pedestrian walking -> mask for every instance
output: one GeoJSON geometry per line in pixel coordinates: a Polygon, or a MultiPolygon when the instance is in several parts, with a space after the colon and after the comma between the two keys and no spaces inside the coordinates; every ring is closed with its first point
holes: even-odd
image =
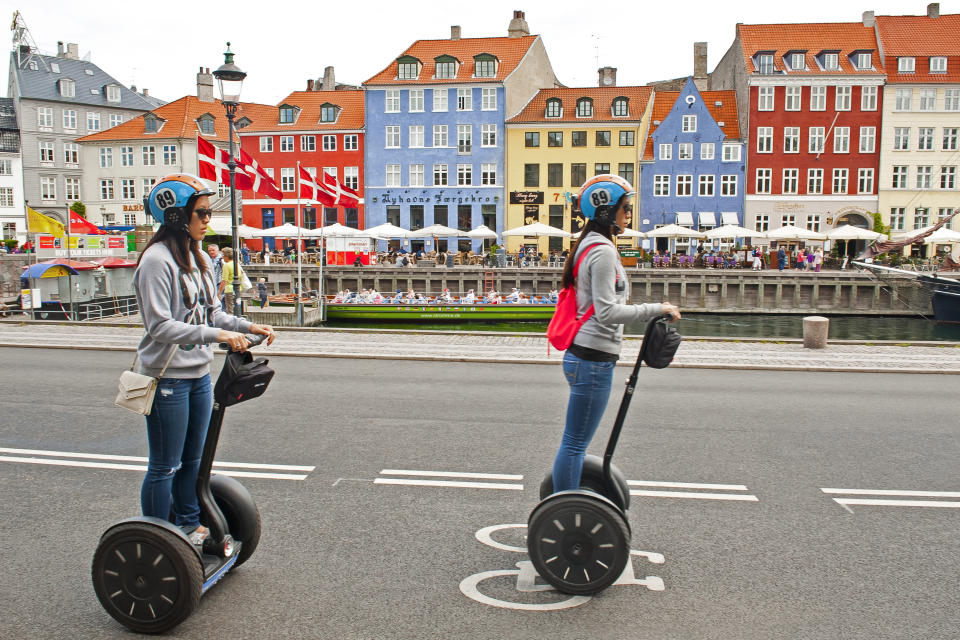
{"type": "Polygon", "coordinates": [[[266,279],[262,277],[258,280],[257,286],[259,299],[261,308],[266,308],[268,301],[268,294],[266,284],[266,279]]]}
{"type": "Polygon", "coordinates": [[[780,246],[777,252],[778,271],[783,271],[786,266],[786,264],[788,257],[786,252],[783,246],[780,246]]]}
{"type": "Polygon", "coordinates": [[[235,301],[235,295],[238,297],[244,288],[248,288],[243,281],[249,282],[242,266],[238,266],[234,258],[233,251],[230,247],[222,249],[222,254],[224,263],[223,268],[223,278],[220,284],[220,291],[222,295],[222,301],[223,309],[228,312],[233,312],[235,301]],[[237,269],[237,278],[240,282],[240,290],[235,292],[233,284],[234,276],[234,269],[237,269]]]}
{"type": "Polygon", "coordinates": [[[219,292],[221,288],[223,265],[223,259],[219,247],[216,243],[211,243],[207,245],[207,252],[211,259],[213,274],[213,279],[216,290],[218,293],[218,300],[222,300],[222,296],[219,292]]]}

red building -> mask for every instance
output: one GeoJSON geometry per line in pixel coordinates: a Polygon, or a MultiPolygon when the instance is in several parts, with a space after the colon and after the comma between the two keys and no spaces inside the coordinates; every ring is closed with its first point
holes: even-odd
{"type": "Polygon", "coordinates": [[[274,118],[250,123],[239,131],[242,148],[273,176],[276,183],[283,193],[283,200],[270,199],[248,190],[243,193],[243,223],[254,227],[267,228],[289,223],[311,228],[338,223],[358,229],[364,229],[364,214],[363,199],[358,208],[324,207],[316,203],[297,199],[297,162],[313,175],[323,172],[330,173],[346,186],[363,195],[364,91],[349,89],[313,90],[314,82],[309,81],[307,90],[291,93],[277,106],[274,118]]]}
{"type": "Polygon", "coordinates": [[[747,137],[745,225],[762,231],[790,224],[821,232],[845,223],[872,228],[872,214],[877,208],[884,70],[875,29],[866,23],[842,23],[751,25],[737,24],[737,38],[712,75],[711,88],[736,88],[742,109],[741,126],[747,137]]]}

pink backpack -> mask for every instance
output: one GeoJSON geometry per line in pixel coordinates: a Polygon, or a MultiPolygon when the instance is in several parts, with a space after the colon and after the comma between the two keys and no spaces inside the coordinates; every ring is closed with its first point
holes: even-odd
{"type": "MultiPolygon", "coordinates": [[[[594,314],[594,307],[592,303],[583,316],[577,318],[577,310],[576,291],[573,286],[563,287],[559,294],[555,312],[548,326],[546,334],[548,341],[548,354],[550,345],[561,351],[569,348],[582,325],[594,314]]],[[[601,243],[596,243],[587,247],[581,252],[573,271],[574,282],[576,280],[580,264],[591,249],[601,243]]]]}

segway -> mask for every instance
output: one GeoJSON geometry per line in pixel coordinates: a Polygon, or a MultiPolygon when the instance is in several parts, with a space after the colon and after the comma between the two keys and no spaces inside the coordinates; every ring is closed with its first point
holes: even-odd
{"type": "MultiPolygon", "coordinates": [[[[214,388],[214,404],[200,463],[197,487],[201,523],[211,531],[201,547],[194,545],[182,530],[167,520],[144,516],[126,519],[110,527],[101,537],[92,561],[92,577],[95,592],[104,609],[116,620],[133,631],[144,633],[161,633],[174,627],[189,617],[198,604],[201,596],[231,570],[247,561],[258,546],[261,533],[261,516],[250,493],[235,479],[221,475],[210,475],[227,406],[262,395],[273,375],[265,359],[254,360],[250,353],[230,352],[214,388]]],[[[251,347],[258,345],[266,338],[262,335],[246,335],[251,347]]]]}
{"type": "Polygon", "coordinates": [[[646,361],[653,368],[663,368],[669,364],[680,342],[680,335],[666,324],[670,316],[653,318],[647,326],[636,363],[626,382],[626,388],[602,459],[593,455],[585,455],[580,489],[553,493],[552,472],[548,473],[540,487],[540,501],[528,519],[527,545],[530,558],[537,572],[559,592],[581,595],[594,594],[613,584],[620,576],[629,560],[631,532],[626,513],[629,507],[630,495],[627,482],[622,473],[611,461],[634,391],[641,363],[646,361]]]}

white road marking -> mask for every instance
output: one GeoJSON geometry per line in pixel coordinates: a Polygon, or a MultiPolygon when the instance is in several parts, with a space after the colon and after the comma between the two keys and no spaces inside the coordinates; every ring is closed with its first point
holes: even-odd
{"type": "Polygon", "coordinates": [[[384,469],[380,471],[380,475],[393,475],[414,476],[437,477],[466,478],[470,478],[494,480],[523,480],[523,475],[501,474],[495,474],[468,472],[450,472],[396,469],[384,469]]]}
{"type": "MultiPolygon", "coordinates": [[[[851,506],[883,506],[906,507],[939,508],[960,508],[960,502],[943,500],[905,500],[895,499],[838,497],[831,499],[852,514],[851,506]]],[[[840,494],[870,496],[889,496],[939,498],[960,498],[960,492],[946,491],[890,490],[827,488],[821,488],[822,492],[829,495],[836,495],[840,494]]]]}
{"type": "MultiPolygon", "coordinates": [[[[147,457],[70,452],[26,449],[17,449],[0,447],[0,453],[33,456],[51,456],[63,458],[76,458],[96,460],[107,460],[125,462],[147,462],[147,457]]],[[[265,469],[281,471],[299,471],[312,472],[317,467],[304,465],[286,465],[214,461],[214,467],[242,468],[247,469],[265,469]]]]}
{"type": "Polygon", "coordinates": [[[960,492],[935,491],[895,490],[878,490],[854,489],[822,488],[822,492],[828,494],[864,495],[881,496],[898,496],[921,497],[937,497],[960,498],[960,492]]]}
{"type": "MultiPolygon", "coordinates": [[[[137,465],[77,460],[69,460],[50,458],[7,456],[0,456],[0,462],[9,462],[55,466],[62,466],[101,469],[122,470],[146,472],[147,465],[137,465]]],[[[307,478],[307,474],[289,474],[253,472],[226,470],[216,472],[226,476],[254,478],[288,480],[303,480],[307,478]]]]}
{"type": "Polygon", "coordinates": [[[379,477],[374,480],[374,484],[440,487],[505,490],[523,490],[523,484],[515,484],[503,482],[484,482],[476,480],[518,480],[522,482],[523,475],[466,472],[390,469],[382,469],[380,475],[407,476],[398,478],[389,478],[379,477]],[[474,479],[470,480],[446,480],[433,478],[451,478],[474,479]]]}
{"type": "Polygon", "coordinates": [[[705,484],[678,482],[640,481],[628,480],[627,484],[631,486],[660,487],[713,490],[746,491],[747,487],[745,485],[723,484],[705,484]]]}
{"type": "Polygon", "coordinates": [[[376,478],[374,484],[403,485],[466,488],[489,489],[516,490],[523,490],[523,484],[488,483],[480,482],[454,481],[390,478],[376,478]]]}
{"type": "Polygon", "coordinates": [[[878,499],[834,498],[834,501],[843,506],[847,507],[849,505],[860,506],[893,506],[916,507],[947,508],[960,508],[960,502],[936,501],[908,500],[884,500],[878,499]]]}
{"type": "Polygon", "coordinates": [[[755,495],[749,494],[733,494],[711,493],[683,492],[662,491],[632,490],[629,492],[631,496],[648,497],[678,498],[685,499],[723,500],[730,501],[760,501],[755,495]]]}

